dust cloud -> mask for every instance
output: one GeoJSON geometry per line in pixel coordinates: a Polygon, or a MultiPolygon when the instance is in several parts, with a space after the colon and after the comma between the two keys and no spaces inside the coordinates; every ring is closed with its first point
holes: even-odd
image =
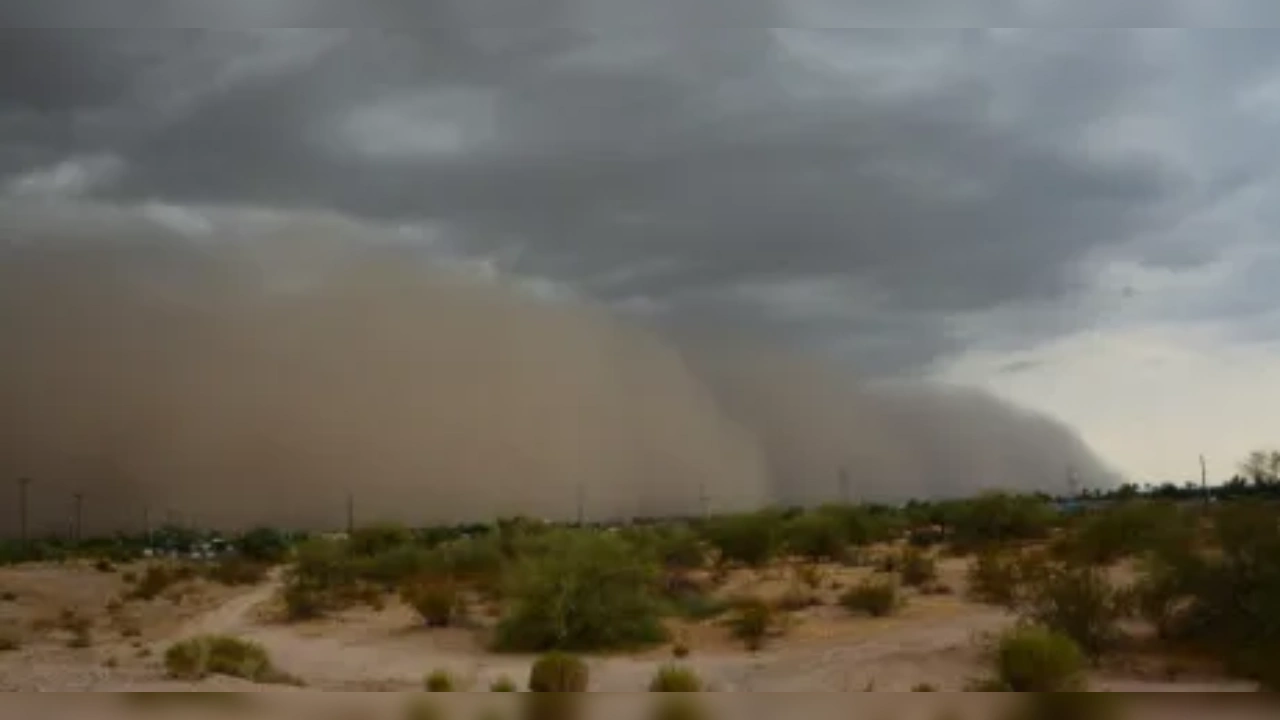
{"type": "MultiPolygon", "coordinates": [[[[981,487],[1060,487],[1065,463],[1099,474],[1102,466],[1069,429],[974,392],[916,386],[888,388],[864,383],[785,353],[695,352],[583,302],[547,301],[504,281],[432,266],[396,242],[395,232],[330,216],[210,209],[198,217],[84,203],[0,205],[0,478],[30,477],[30,527],[37,532],[64,530],[71,517],[73,494],[82,492],[86,531],[133,528],[170,521],[231,528],[264,523],[302,527],[341,527],[350,493],[360,518],[418,523],[483,519],[508,515],[605,518],[744,509],[775,502],[814,502],[837,497],[839,468],[847,468],[852,496],[882,499],[970,492],[981,487]]],[[[0,533],[16,529],[17,512],[0,512],[0,533]]]]}

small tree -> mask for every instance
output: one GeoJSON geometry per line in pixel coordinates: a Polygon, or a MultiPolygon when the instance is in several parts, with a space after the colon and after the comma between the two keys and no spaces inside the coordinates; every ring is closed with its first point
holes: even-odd
{"type": "Polygon", "coordinates": [[[513,602],[497,628],[496,645],[501,650],[524,651],[621,649],[661,642],[665,637],[660,616],[661,603],[657,594],[657,570],[649,559],[637,555],[629,543],[613,535],[566,531],[547,537],[546,551],[513,567],[506,596],[513,602]]]}
{"type": "Polygon", "coordinates": [[[737,562],[754,567],[763,566],[775,557],[781,546],[781,530],[783,521],[776,513],[768,512],[753,513],[727,516],[715,519],[704,529],[708,540],[719,552],[721,562],[737,562]]]}

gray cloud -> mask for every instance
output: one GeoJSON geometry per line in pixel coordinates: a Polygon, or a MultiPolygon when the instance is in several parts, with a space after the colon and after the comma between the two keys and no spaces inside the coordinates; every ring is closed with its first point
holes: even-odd
{"type": "MultiPolygon", "coordinates": [[[[101,37],[45,31],[10,46],[5,80],[15,143],[7,159],[12,175],[80,153],[111,152],[123,158],[126,171],[95,191],[117,201],[160,199],[175,203],[245,202],[299,209],[327,209],[432,226],[458,247],[481,256],[499,251],[519,259],[515,269],[563,282],[625,308],[642,304],[654,319],[678,326],[717,326],[829,346],[854,346],[850,358],[873,370],[918,366],[959,342],[948,336],[947,316],[1013,304],[1068,299],[1080,287],[1078,266],[1090,253],[1137,236],[1168,203],[1185,194],[1185,177],[1153,159],[1092,154],[1079,143],[1080,127],[1121,110],[1158,71],[1131,36],[1113,33],[1004,37],[980,32],[831,31],[812,35],[761,30],[679,31],[725,10],[724,4],[695,4],[668,19],[627,16],[621,2],[537,5],[559,30],[400,30],[273,34],[197,31],[179,36],[154,31],[112,32],[101,37]],[[876,296],[876,308],[835,308],[782,321],[754,314],[740,287],[770,285],[781,293],[814,280],[843,286],[852,297],[876,296]],[[21,69],[54,55],[56,68],[94,67],[94,73],[54,72],[46,82],[21,69]],[[865,337],[863,354],[855,344],[832,338],[865,337]]],[[[446,24],[502,15],[511,5],[432,3],[423,11],[446,24]]],[[[770,2],[734,5],[740,18],[789,18],[796,8],[770,2]]],[[[283,18],[324,17],[321,3],[268,3],[283,18]]],[[[364,9],[367,19],[394,26],[406,6],[384,2],[364,9]]],[[[241,18],[235,8],[222,12],[223,25],[241,18]]]]}

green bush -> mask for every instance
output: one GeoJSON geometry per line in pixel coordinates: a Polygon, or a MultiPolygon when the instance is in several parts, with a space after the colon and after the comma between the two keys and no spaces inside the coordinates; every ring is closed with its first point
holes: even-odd
{"type": "Polygon", "coordinates": [[[194,576],[189,567],[162,563],[156,563],[147,566],[142,575],[129,593],[130,598],[145,600],[153,600],[174,585],[189,579],[194,576]]]}
{"type": "Polygon", "coordinates": [[[497,627],[495,645],[499,650],[520,651],[627,649],[662,642],[666,636],[661,621],[657,569],[648,558],[635,554],[633,546],[615,535],[567,531],[547,537],[547,551],[536,557],[527,558],[512,568],[506,591],[509,607],[497,627]]]}
{"type": "Polygon", "coordinates": [[[678,692],[682,693],[699,692],[703,691],[703,683],[696,673],[689,668],[675,665],[666,665],[659,669],[651,681],[649,687],[649,692],[678,692]]]}
{"type": "Polygon", "coordinates": [[[413,543],[413,535],[408,529],[401,525],[393,523],[380,523],[357,528],[350,534],[347,542],[349,551],[353,556],[362,557],[372,557],[395,549],[413,543]]]}
{"type": "Polygon", "coordinates": [[[634,528],[624,530],[623,537],[633,544],[640,552],[650,554],[658,564],[669,570],[690,570],[702,568],[706,563],[706,549],[700,536],[691,528],[685,525],[634,528]]]}
{"type": "Polygon", "coordinates": [[[401,591],[402,599],[416,611],[429,628],[441,628],[451,626],[462,609],[463,599],[458,587],[451,582],[420,581],[406,586],[401,591]]]}
{"type": "Polygon", "coordinates": [[[1043,627],[1025,626],[1009,632],[999,640],[995,653],[996,679],[1007,690],[1013,692],[1073,692],[1084,690],[1086,664],[1084,654],[1070,637],[1043,627]]]}
{"type": "Polygon", "coordinates": [[[429,674],[424,680],[424,688],[429,692],[454,692],[456,689],[456,682],[452,674],[446,670],[438,669],[429,674]]]}
{"type": "Polygon", "coordinates": [[[846,543],[855,546],[863,546],[871,544],[891,541],[901,536],[906,529],[905,516],[900,513],[886,508],[854,505],[826,505],[816,510],[817,514],[834,519],[843,529],[843,536],[846,543]]]}
{"type": "Polygon", "coordinates": [[[1046,574],[1049,566],[1042,555],[988,548],[981,551],[969,565],[967,579],[969,595],[974,600],[1016,610],[1022,603],[1027,587],[1034,584],[1046,574]]]}
{"type": "Polygon", "coordinates": [[[910,548],[903,552],[899,562],[900,570],[900,576],[903,584],[909,587],[920,587],[937,579],[938,574],[936,561],[930,555],[916,548],[910,548]]]}
{"type": "Polygon", "coordinates": [[[264,648],[256,643],[222,635],[204,635],[177,642],[167,649],[164,659],[165,669],[172,678],[183,680],[199,680],[211,675],[221,675],[239,678],[260,683],[272,683],[289,682],[289,677],[274,668],[264,648]]]}
{"type": "Polygon", "coordinates": [[[755,651],[760,649],[769,635],[777,628],[777,618],[774,609],[761,598],[747,598],[734,605],[726,621],[733,636],[744,643],[749,650],[755,651]]]}
{"type": "Polygon", "coordinates": [[[491,692],[517,692],[517,687],[514,681],[509,678],[504,676],[496,679],[491,683],[489,688],[491,692]]]}
{"type": "Polygon", "coordinates": [[[277,530],[263,527],[251,530],[240,537],[236,544],[238,554],[245,559],[252,562],[268,565],[274,565],[282,562],[286,559],[289,549],[289,543],[284,534],[277,530]]]}
{"type": "Polygon", "coordinates": [[[1109,565],[1120,560],[1172,545],[1189,546],[1193,541],[1195,530],[1192,516],[1170,502],[1130,501],[1094,513],[1086,517],[1078,528],[1064,535],[1055,550],[1060,557],[1082,564],[1109,565]]]}
{"type": "Polygon", "coordinates": [[[1255,502],[1240,502],[1219,509],[1215,516],[1213,541],[1217,551],[1195,562],[1172,565],[1172,578],[1165,580],[1185,597],[1180,600],[1184,610],[1177,619],[1178,634],[1220,657],[1234,674],[1259,681],[1268,690],[1280,690],[1280,609],[1280,506],[1255,502]]]}
{"type": "Polygon", "coordinates": [[[221,558],[206,569],[205,575],[210,581],[229,586],[249,586],[258,584],[264,581],[267,573],[267,566],[259,562],[242,557],[232,555],[221,558]]]}
{"type": "Polygon", "coordinates": [[[589,684],[589,668],[579,657],[559,652],[553,652],[538,658],[531,668],[528,686],[530,692],[547,693],[586,692],[589,684]]]}
{"type": "Polygon", "coordinates": [[[783,544],[790,553],[812,561],[837,560],[843,556],[849,544],[847,529],[833,513],[812,512],[803,514],[787,522],[782,529],[783,544]]]}
{"type": "Polygon", "coordinates": [[[1022,612],[1025,618],[1070,638],[1089,656],[1096,658],[1110,648],[1118,637],[1118,623],[1127,613],[1126,596],[1112,585],[1100,570],[1089,567],[1067,567],[1050,569],[1030,587],[1022,612]]]}
{"type": "Polygon", "coordinates": [[[868,614],[873,617],[883,617],[892,614],[899,606],[901,601],[897,584],[891,581],[870,579],[862,582],[846,591],[840,598],[840,604],[851,612],[868,614]]]}
{"type": "Polygon", "coordinates": [[[952,544],[961,549],[977,549],[1024,541],[1045,539],[1059,519],[1058,514],[1048,502],[1038,497],[1013,495],[1002,493],[988,493],[973,499],[959,502],[949,510],[952,544]]]}
{"type": "Polygon", "coordinates": [[[775,512],[759,512],[753,513],[725,516],[711,520],[704,529],[708,541],[718,552],[722,563],[739,563],[756,568],[765,565],[775,557],[781,548],[781,532],[783,521],[775,512]]]}

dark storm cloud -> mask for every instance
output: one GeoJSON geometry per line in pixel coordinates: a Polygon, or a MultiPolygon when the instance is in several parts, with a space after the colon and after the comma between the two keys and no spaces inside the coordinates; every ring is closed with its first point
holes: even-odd
{"type": "MultiPolygon", "coordinates": [[[[1005,38],[979,31],[774,33],[766,30],[694,30],[730,16],[725,2],[635,9],[636,3],[585,3],[399,3],[361,4],[362,25],[451,29],[354,31],[327,35],[156,31],[13,34],[0,74],[1,125],[12,139],[0,160],[12,175],[80,153],[105,152],[122,157],[125,172],[96,190],[108,199],[320,208],[441,228],[457,246],[479,255],[513,250],[514,269],[552,278],[620,306],[644,300],[659,323],[767,334],[784,340],[850,346],[851,357],[874,369],[910,367],[958,347],[947,318],[1007,305],[1069,300],[1080,284],[1079,265],[1091,253],[1134,238],[1186,191],[1187,177],[1159,159],[1112,157],[1082,145],[1081,129],[1126,109],[1163,71],[1135,36],[1109,32],[1005,38]],[[848,298],[877,297],[872,309],[832,293],[833,306],[771,314],[741,300],[742,285],[788,287],[819,279],[848,290],[848,298]],[[557,27],[553,30],[475,30],[474,25],[503,25],[557,27]]],[[[147,22],[204,16],[212,25],[320,23],[351,5],[280,1],[153,13],[147,22]]],[[[737,24],[764,26],[839,11],[831,4],[759,2],[732,4],[737,24]]],[[[948,4],[1046,24],[1080,22],[1079,12],[1024,11],[1009,2],[948,4]]],[[[912,24],[902,4],[859,4],[861,21],[912,24]]],[[[50,8],[46,24],[66,21],[50,8]]]]}

